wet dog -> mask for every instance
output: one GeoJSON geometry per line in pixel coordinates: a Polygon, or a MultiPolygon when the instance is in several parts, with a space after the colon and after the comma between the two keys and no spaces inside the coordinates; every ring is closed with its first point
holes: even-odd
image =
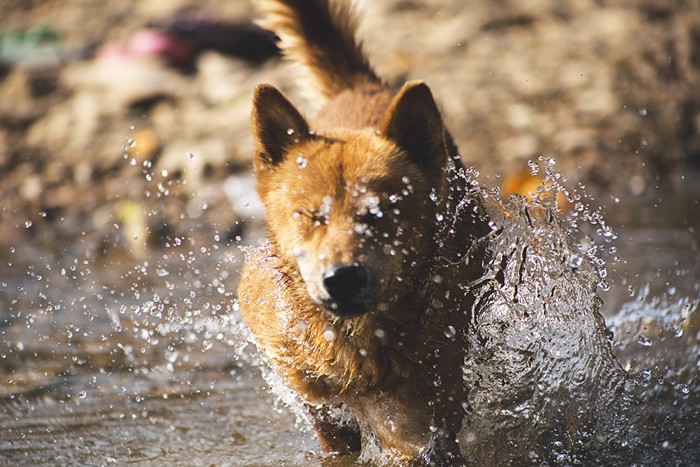
{"type": "MultiPolygon", "coordinates": [[[[577,271],[557,266],[566,255],[574,255],[563,230],[554,228],[546,211],[537,211],[546,218],[539,224],[527,207],[511,214],[491,198],[491,204],[469,180],[428,85],[417,80],[394,90],[380,79],[369,64],[356,37],[356,20],[347,1],[309,0],[265,0],[259,2],[265,25],[279,36],[285,56],[305,66],[321,110],[315,120],[309,121],[272,85],[259,85],[253,103],[254,168],[265,211],[269,242],[250,253],[239,287],[239,306],[258,346],[280,378],[303,399],[324,450],[338,453],[357,451],[362,445],[379,445],[386,461],[429,465],[460,465],[464,453],[487,452],[470,450],[456,434],[468,424],[464,412],[471,401],[477,404],[472,420],[486,413],[484,420],[517,413],[534,393],[546,407],[554,407],[545,394],[554,385],[540,385],[555,355],[571,342],[589,342],[589,336],[596,345],[574,346],[585,366],[610,368],[614,385],[621,379],[604,335],[604,324],[595,311],[595,281],[579,282],[576,278],[588,266],[585,263],[577,271]],[[528,311],[538,309],[538,302],[559,296],[553,290],[568,287],[590,301],[561,309],[575,311],[575,318],[587,325],[572,327],[568,334],[541,335],[543,316],[528,311]],[[519,340],[531,337],[547,344],[518,348],[519,340]]],[[[493,437],[483,436],[483,445],[495,460],[493,437]]],[[[550,321],[560,319],[558,308],[545,304],[550,321]]],[[[573,359],[561,360],[565,375],[573,359]]],[[[583,401],[585,391],[570,392],[583,401]]],[[[532,414],[546,412],[531,404],[532,414]]]]}
{"type": "Polygon", "coordinates": [[[471,301],[469,293],[455,287],[479,274],[473,266],[454,271],[444,258],[458,254],[453,233],[459,231],[459,244],[468,246],[488,230],[463,179],[448,181],[448,172],[456,173],[462,165],[429,87],[423,82],[408,82],[397,91],[385,84],[370,66],[355,35],[355,18],[347,1],[259,1],[265,25],[277,33],[286,56],[306,66],[322,107],[316,119],[310,123],[275,87],[260,84],[253,101],[254,167],[269,229],[269,244],[250,255],[239,289],[240,306],[257,344],[279,376],[306,401],[324,451],[348,452],[360,449],[362,440],[378,444],[388,460],[454,464],[461,456],[455,438],[463,418],[462,355],[452,349],[467,347],[454,341],[463,340],[471,301]]]}

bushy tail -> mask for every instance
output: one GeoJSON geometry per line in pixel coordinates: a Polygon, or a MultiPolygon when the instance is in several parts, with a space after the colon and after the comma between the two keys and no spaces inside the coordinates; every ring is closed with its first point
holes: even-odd
{"type": "Polygon", "coordinates": [[[263,17],[260,21],[260,25],[275,32],[281,40],[280,45],[286,57],[304,66],[307,70],[315,85],[314,91],[319,97],[330,98],[344,90],[372,83],[381,84],[380,80],[373,70],[363,52],[361,43],[356,39],[357,20],[349,0],[257,0],[256,4],[263,17]]]}

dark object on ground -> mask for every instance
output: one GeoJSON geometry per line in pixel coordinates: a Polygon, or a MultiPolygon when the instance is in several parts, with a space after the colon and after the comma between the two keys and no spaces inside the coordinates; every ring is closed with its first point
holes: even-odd
{"type": "Polygon", "coordinates": [[[230,23],[211,20],[195,14],[189,14],[176,19],[167,29],[167,33],[178,39],[189,41],[196,51],[208,50],[215,50],[227,55],[239,57],[246,60],[261,62],[278,54],[279,50],[276,44],[276,36],[271,32],[261,28],[248,21],[230,23]]]}

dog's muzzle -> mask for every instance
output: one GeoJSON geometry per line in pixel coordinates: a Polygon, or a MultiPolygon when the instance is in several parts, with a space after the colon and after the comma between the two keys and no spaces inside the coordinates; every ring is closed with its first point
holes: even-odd
{"type": "Polygon", "coordinates": [[[330,267],[323,275],[323,285],[331,300],[325,301],[323,305],[326,310],[342,318],[348,318],[360,315],[367,311],[367,307],[364,299],[367,291],[368,281],[368,275],[367,271],[363,266],[356,264],[349,265],[335,265],[330,267]]]}

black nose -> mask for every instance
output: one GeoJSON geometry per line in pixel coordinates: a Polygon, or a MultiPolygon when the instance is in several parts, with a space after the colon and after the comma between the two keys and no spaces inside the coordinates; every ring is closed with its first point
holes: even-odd
{"type": "Polygon", "coordinates": [[[367,285],[367,272],[365,268],[359,265],[336,265],[329,268],[325,273],[323,277],[323,284],[331,299],[337,303],[342,303],[353,302],[357,300],[359,295],[364,291],[367,285]]]}

